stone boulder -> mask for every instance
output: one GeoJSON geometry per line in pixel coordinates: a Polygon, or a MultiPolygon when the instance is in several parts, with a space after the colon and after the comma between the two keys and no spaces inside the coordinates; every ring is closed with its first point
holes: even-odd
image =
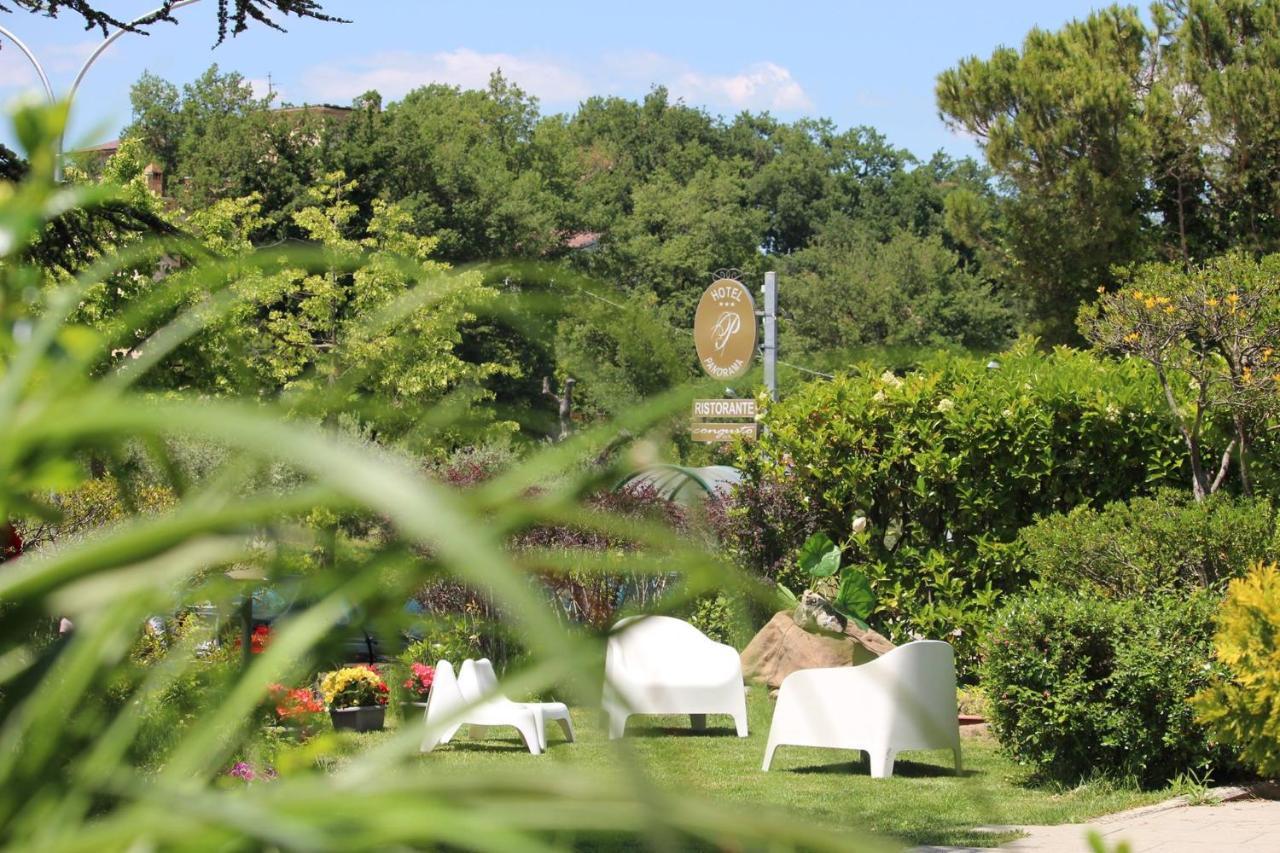
{"type": "Polygon", "coordinates": [[[846,624],[843,633],[810,632],[798,625],[792,613],[784,611],[776,614],[756,635],[741,654],[744,677],[749,681],[765,685],[771,692],[776,690],[787,675],[799,669],[856,665],[869,661],[894,648],[894,644],[873,630],[863,630],[852,624],[846,624]]]}

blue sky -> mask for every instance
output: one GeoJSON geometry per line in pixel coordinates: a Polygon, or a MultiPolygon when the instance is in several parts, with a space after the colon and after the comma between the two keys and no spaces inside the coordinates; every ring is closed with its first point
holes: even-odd
{"type": "MultiPolygon", "coordinates": [[[[346,25],[288,21],[288,35],[258,27],[212,50],[215,2],[206,0],[178,12],[180,27],[161,26],[149,37],[125,36],[92,68],[77,99],[70,138],[80,144],[113,137],[129,118],[128,87],[146,69],[180,84],[195,78],[212,62],[240,72],[264,89],[268,78],[288,101],[345,103],[366,89],[376,88],[391,100],[429,81],[478,87],[496,66],[541,99],[545,111],[570,111],[590,93],[640,97],[654,84],[663,84],[684,100],[720,114],[765,110],[788,120],[803,115],[831,117],[842,127],[869,124],[921,157],[941,149],[957,155],[977,153],[973,142],[949,131],[937,115],[932,90],[937,73],[972,53],[983,56],[999,45],[1018,45],[1032,26],[1052,28],[1106,4],[1081,0],[903,0],[896,2],[817,0],[706,2],[658,0],[625,5],[575,0],[535,3],[500,0],[461,3],[432,0],[325,0],[325,9],[354,21],[346,25]]],[[[0,18],[42,58],[56,91],[63,92],[99,36],[83,30],[71,14],[53,21],[18,12],[0,18]]],[[[0,104],[34,88],[37,79],[19,52],[6,42],[0,49],[0,104]]],[[[156,0],[100,0],[120,16],[148,11],[156,0]]],[[[0,141],[13,145],[6,127],[0,141]]]]}

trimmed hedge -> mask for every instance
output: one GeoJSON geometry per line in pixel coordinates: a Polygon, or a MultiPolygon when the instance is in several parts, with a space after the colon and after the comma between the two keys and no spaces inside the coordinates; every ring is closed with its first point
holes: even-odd
{"type": "Polygon", "coordinates": [[[1095,591],[1114,597],[1138,596],[1159,591],[1201,588],[1224,589],[1228,580],[1245,574],[1251,565],[1267,557],[1276,531],[1275,513],[1269,500],[1238,498],[1222,492],[1197,503],[1189,491],[1166,489],[1154,496],[1107,504],[1101,511],[1084,505],[1067,514],[1050,516],[1023,530],[1018,539],[1023,566],[1037,576],[1039,584],[1053,589],[1095,591]]]}
{"type": "Polygon", "coordinates": [[[1001,744],[1014,758],[1034,765],[1044,776],[1070,784],[1099,774],[1136,782],[1144,786],[1161,786],[1182,772],[1213,770],[1217,779],[1236,766],[1231,750],[1211,744],[1206,731],[1197,721],[1188,699],[1211,682],[1213,618],[1218,599],[1213,593],[1195,592],[1188,596],[1164,594],[1131,599],[1106,599],[1088,593],[1043,592],[1014,600],[1002,610],[984,640],[981,679],[990,701],[990,722],[1001,744]]]}

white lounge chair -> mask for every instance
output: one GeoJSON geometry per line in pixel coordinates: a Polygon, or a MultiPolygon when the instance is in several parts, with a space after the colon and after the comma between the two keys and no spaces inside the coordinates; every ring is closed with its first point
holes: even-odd
{"type": "Polygon", "coordinates": [[[542,753],[542,741],[538,734],[539,722],[537,713],[530,708],[512,703],[500,697],[488,699],[478,703],[468,701],[463,694],[452,666],[448,661],[440,661],[435,668],[435,674],[424,716],[425,732],[420,747],[420,752],[430,752],[439,744],[449,742],[462,725],[490,726],[510,726],[516,728],[530,752],[536,755],[542,753]]]}
{"type": "Polygon", "coordinates": [[[725,714],[733,717],[739,738],[748,736],[745,690],[739,653],[731,647],[711,640],[687,622],[665,616],[643,616],[626,618],[617,623],[607,645],[603,708],[608,718],[610,739],[623,736],[628,717],[635,714],[689,714],[694,729],[705,729],[707,714],[725,714]]]}
{"type": "MultiPolygon", "coordinates": [[[[464,660],[460,667],[458,681],[464,698],[471,702],[479,702],[494,698],[510,702],[500,691],[496,674],[490,661],[486,658],[475,660],[464,660]]],[[[511,702],[534,711],[538,725],[539,744],[543,750],[547,750],[546,723],[553,721],[559,724],[567,740],[572,743],[575,738],[568,707],[561,702],[531,702],[519,703],[511,702]]],[[[483,726],[471,726],[471,737],[484,737],[483,726]]]]}
{"type": "Polygon", "coordinates": [[[953,752],[957,774],[962,770],[953,649],[943,641],[913,641],[895,649],[877,659],[857,666],[800,670],[788,675],[781,684],[764,757],[763,770],[769,770],[776,749],[782,745],[855,749],[868,753],[872,778],[891,777],[895,755],[902,750],[950,748],[953,752]]]}

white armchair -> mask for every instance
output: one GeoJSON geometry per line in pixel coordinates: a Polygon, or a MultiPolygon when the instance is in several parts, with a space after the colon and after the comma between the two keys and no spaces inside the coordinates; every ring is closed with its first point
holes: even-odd
{"type": "Polygon", "coordinates": [[[486,727],[509,726],[516,728],[530,752],[535,755],[543,753],[542,739],[539,735],[539,720],[535,711],[528,707],[514,703],[499,696],[478,702],[469,700],[464,696],[452,666],[448,661],[440,661],[435,668],[435,674],[424,716],[425,731],[420,747],[421,752],[430,752],[439,744],[449,742],[463,724],[486,727]]]}
{"type": "Polygon", "coordinates": [[[872,778],[891,777],[896,753],[907,749],[952,749],[957,774],[962,771],[953,648],[943,641],[913,641],[893,650],[873,661],[853,667],[817,668],[792,672],[781,684],[764,757],[763,770],[769,770],[776,749],[782,745],[852,749],[868,752],[872,778]]]}
{"type": "Polygon", "coordinates": [[[712,641],[687,622],[665,616],[642,616],[625,618],[616,624],[607,644],[605,681],[602,705],[608,719],[610,739],[623,736],[628,717],[637,714],[688,714],[695,729],[705,728],[707,714],[725,714],[733,717],[738,737],[747,737],[748,729],[744,684],[739,653],[732,647],[712,641]]]}

